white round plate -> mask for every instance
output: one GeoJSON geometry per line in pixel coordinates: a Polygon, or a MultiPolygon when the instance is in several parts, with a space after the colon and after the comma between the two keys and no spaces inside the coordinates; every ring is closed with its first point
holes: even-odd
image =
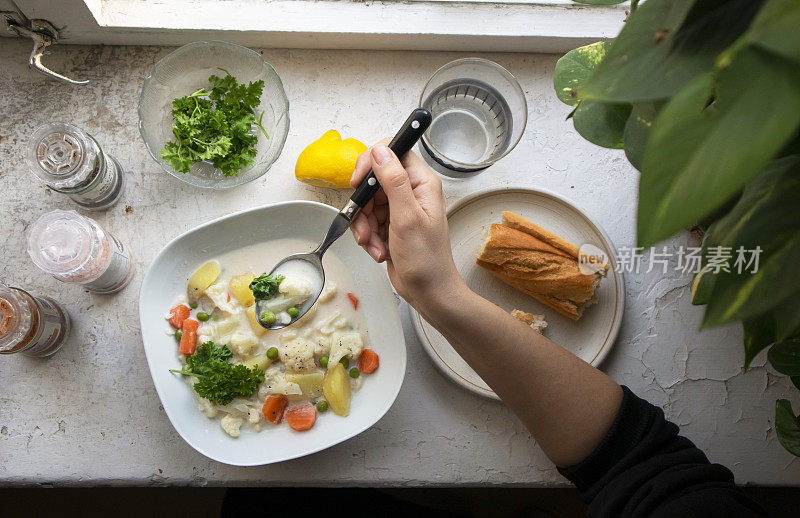
{"type": "MultiPolygon", "coordinates": [[[[514,309],[545,315],[548,326],[544,331],[544,335],[594,366],[599,365],[612,347],[619,330],[623,314],[625,293],[623,275],[616,271],[616,250],[608,235],[599,225],[567,199],[547,191],[524,188],[493,189],[476,193],[459,201],[447,211],[452,251],[457,268],[468,285],[475,292],[509,312],[514,309]],[[588,307],[579,321],[573,321],[525,294],[505,284],[477,265],[475,260],[484,239],[484,233],[492,223],[500,223],[504,210],[510,210],[554,233],[579,247],[584,244],[592,244],[606,252],[611,268],[597,290],[598,303],[588,307]]],[[[427,353],[444,374],[458,384],[480,395],[495,399],[499,398],[450,345],[442,335],[411,308],[411,317],[415,330],[427,353]]]]}
{"type": "Polygon", "coordinates": [[[202,454],[219,462],[240,466],[262,465],[299,457],[330,447],[362,432],[378,421],[392,405],[401,387],[406,367],[406,348],[397,303],[383,268],[370,259],[351,239],[339,239],[327,253],[334,255],[351,268],[353,282],[362,305],[371,343],[380,356],[381,367],[367,380],[353,399],[349,416],[344,418],[326,412],[309,431],[297,432],[285,425],[256,432],[245,430],[235,440],[224,433],[218,421],[207,418],[200,411],[190,388],[182,379],[168,370],[181,368],[174,339],[165,332],[165,315],[177,295],[185,292],[187,280],[193,271],[207,260],[263,240],[294,238],[317,242],[323,238],[338,210],[320,203],[305,201],[294,201],[269,205],[238,212],[201,225],[175,238],[160,251],[146,273],[140,293],[139,308],[144,349],[155,386],[168,418],[184,440],[202,454]]]}

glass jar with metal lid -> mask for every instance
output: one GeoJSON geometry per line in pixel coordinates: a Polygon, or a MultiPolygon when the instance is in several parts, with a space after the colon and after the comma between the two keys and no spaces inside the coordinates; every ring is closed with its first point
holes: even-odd
{"type": "Polygon", "coordinates": [[[70,330],[70,315],[54,300],[48,297],[34,297],[24,290],[10,287],[0,284],[0,354],[8,354],[21,353],[28,356],[39,357],[50,356],[60,349],[70,330]]]}
{"type": "Polygon", "coordinates": [[[78,205],[85,210],[94,211],[105,210],[118,201],[124,189],[124,172],[118,161],[113,157],[104,153],[95,139],[89,134],[72,124],[58,122],[43,125],[36,129],[32,135],[26,158],[26,162],[32,173],[45,183],[50,189],[67,195],[78,205]]]}

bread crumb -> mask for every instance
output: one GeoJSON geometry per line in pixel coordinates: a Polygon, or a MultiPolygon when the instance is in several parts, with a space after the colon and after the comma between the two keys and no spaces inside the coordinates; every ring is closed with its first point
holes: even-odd
{"type": "Polygon", "coordinates": [[[126,214],[130,214],[133,213],[133,209],[132,206],[128,205],[126,205],[125,208],[125,212],[126,214]]]}
{"type": "Polygon", "coordinates": [[[524,312],[517,309],[511,310],[511,316],[527,324],[535,331],[539,333],[543,333],[543,331],[548,325],[545,319],[544,315],[533,314],[524,312]]]}

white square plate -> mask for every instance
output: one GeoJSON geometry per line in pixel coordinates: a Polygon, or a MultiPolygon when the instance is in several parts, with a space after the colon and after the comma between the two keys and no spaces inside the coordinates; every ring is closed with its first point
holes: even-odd
{"type": "MultiPolygon", "coordinates": [[[[187,280],[193,271],[209,259],[258,242],[284,238],[298,238],[317,243],[323,238],[337,210],[320,202],[294,201],[269,205],[235,213],[201,225],[177,237],[164,247],[148,269],[141,288],[139,306],[144,349],[154,383],[168,418],[182,438],[200,453],[219,462],[240,466],[263,465],[307,455],[332,446],[356,435],[376,423],[391,407],[400,389],[405,374],[406,360],[405,342],[398,312],[398,300],[392,291],[384,270],[357,246],[348,234],[338,240],[326,254],[333,254],[349,267],[354,286],[358,292],[368,329],[370,346],[380,355],[380,367],[353,398],[349,417],[343,418],[327,412],[310,431],[297,432],[286,426],[265,429],[258,433],[244,430],[239,438],[232,438],[225,434],[216,419],[209,419],[200,412],[190,388],[179,376],[168,371],[181,366],[174,338],[166,333],[165,316],[177,295],[185,293],[187,280]]],[[[274,265],[264,264],[265,271],[274,265]]]]}

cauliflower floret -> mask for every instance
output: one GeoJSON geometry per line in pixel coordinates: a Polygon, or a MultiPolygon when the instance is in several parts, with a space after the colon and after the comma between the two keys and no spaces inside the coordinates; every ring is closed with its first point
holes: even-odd
{"type": "Polygon", "coordinates": [[[298,337],[283,344],[279,351],[280,357],[287,371],[300,372],[314,370],[316,367],[314,360],[314,349],[313,345],[298,337]]]}
{"type": "Polygon", "coordinates": [[[279,284],[279,293],[283,294],[286,298],[304,301],[310,297],[312,293],[312,284],[308,279],[296,276],[288,276],[279,284]]]}
{"type": "Polygon", "coordinates": [[[237,311],[235,297],[230,297],[228,290],[227,283],[219,283],[217,284],[213,284],[205,290],[204,294],[214,305],[214,306],[227,313],[236,313],[237,311]]]}
{"type": "Polygon", "coordinates": [[[360,355],[363,348],[363,339],[359,333],[351,332],[353,333],[341,333],[336,335],[332,338],[328,364],[328,369],[336,365],[342,357],[348,356],[352,361],[360,355]]]}
{"type": "Polygon", "coordinates": [[[337,292],[337,286],[331,282],[326,284],[321,293],[318,299],[318,302],[327,302],[333,299],[337,292]]]}
{"type": "Polygon", "coordinates": [[[286,311],[282,311],[276,314],[276,321],[278,324],[287,325],[292,322],[292,318],[286,311]]]}
{"type": "Polygon", "coordinates": [[[230,436],[236,438],[240,436],[240,428],[243,423],[243,418],[235,417],[229,414],[227,414],[221,418],[220,423],[223,430],[230,436]]]}
{"type": "Polygon", "coordinates": [[[341,313],[337,311],[330,316],[319,323],[317,327],[317,331],[321,334],[327,336],[331,335],[335,331],[334,322],[341,317],[341,313]]]}
{"type": "Polygon", "coordinates": [[[317,338],[315,346],[315,354],[319,356],[328,355],[330,351],[331,347],[331,341],[329,337],[321,336],[317,338]]]}
{"type": "Polygon", "coordinates": [[[271,394],[296,395],[302,394],[302,391],[297,383],[290,382],[286,380],[285,373],[277,366],[272,366],[265,371],[265,381],[261,385],[259,389],[259,397],[262,399],[271,394]]]}
{"type": "Polygon", "coordinates": [[[201,344],[208,340],[218,342],[232,333],[240,326],[240,317],[237,310],[236,314],[231,314],[215,322],[211,320],[201,323],[198,330],[198,338],[201,344]]]}
{"type": "Polygon", "coordinates": [[[248,356],[258,344],[257,339],[252,332],[237,331],[230,337],[229,344],[232,350],[242,356],[248,356]]]}
{"type": "Polygon", "coordinates": [[[256,408],[250,408],[248,412],[248,422],[251,424],[255,424],[260,422],[262,418],[262,415],[260,411],[256,408]]]}
{"type": "Polygon", "coordinates": [[[357,392],[361,387],[363,383],[364,379],[364,377],[359,376],[361,377],[355,378],[356,379],[351,378],[351,392],[357,392]]]}
{"type": "Polygon", "coordinates": [[[216,405],[210,401],[204,398],[197,398],[198,404],[198,409],[205,415],[209,418],[215,418],[218,412],[216,405]]]}
{"type": "Polygon", "coordinates": [[[340,317],[333,322],[333,327],[337,329],[342,329],[346,327],[347,327],[348,323],[347,319],[344,317],[340,317]]]}

